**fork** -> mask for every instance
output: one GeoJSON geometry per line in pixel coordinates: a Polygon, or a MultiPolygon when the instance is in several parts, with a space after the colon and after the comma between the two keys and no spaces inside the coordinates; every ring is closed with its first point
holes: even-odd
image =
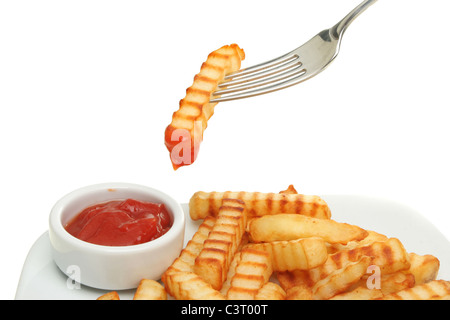
{"type": "Polygon", "coordinates": [[[212,93],[211,103],[221,102],[251,97],[276,91],[295,85],[311,78],[325,69],[335,58],[338,54],[342,37],[346,29],[354,20],[358,16],[377,0],[365,0],[354,9],[335,25],[329,29],[323,30],[306,43],[294,50],[275,59],[243,69],[227,75],[219,85],[216,91],[212,93]]]}

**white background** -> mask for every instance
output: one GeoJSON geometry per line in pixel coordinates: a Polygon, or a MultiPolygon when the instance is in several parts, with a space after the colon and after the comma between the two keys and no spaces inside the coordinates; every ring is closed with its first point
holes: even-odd
{"type": "Polygon", "coordinates": [[[303,194],[356,194],[387,198],[407,205],[420,212],[450,239],[449,97],[450,51],[448,14],[450,10],[450,1],[380,0],[359,17],[346,31],[339,56],[322,74],[300,85],[267,96],[219,104],[209,122],[196,164],[174,172],[163,142],[165,128],[208,53],[226,44],[237,43],[246,51],[245,67],[276,57],[299,46],[323,29],[330,27],[358,4],[359,0],[197,1],[4,1],[0,2],[0,163],[1,228],[0,299],[13,299],[26,255],[36,239],[47,229],[49,211],[57,200],[70,191],[89,184],[113,181],[133,182],[159,188],[185,203],[195,191],[234,190],[277,192],[292,184],[303,194]]]}

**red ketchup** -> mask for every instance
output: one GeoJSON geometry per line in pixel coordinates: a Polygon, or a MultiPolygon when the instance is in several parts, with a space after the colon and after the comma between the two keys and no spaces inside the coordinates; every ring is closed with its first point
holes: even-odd
{"type": "Polygon", "coordinates": [[[172,224],[171,218],[164,204],[160,204],[148,202],[143,202],[131,199],[117,200],[96,204],[85,209],[75,216],[65,227],[70,234],[79,239],[93,244],[109,246],[127,246],[145,243],[155,239],[166,233],[170,228],[172,224]]]}

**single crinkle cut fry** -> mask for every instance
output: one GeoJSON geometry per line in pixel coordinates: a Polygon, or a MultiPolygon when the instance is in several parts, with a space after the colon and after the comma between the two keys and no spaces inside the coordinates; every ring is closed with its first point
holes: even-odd
{"type": "Polygon", "coordinates": [[[450,300],[450,282],[442,280],[435,280],[419,285],[394,293],[384,296],[381,300],[450,300]]]}
{"type": "Polygon", "coordinates": [[[379,267],[382,274],[390,274],[399,271],[409,270],[410,265],[409,255],[400,240],[396,238],[389,238],[388,240],[384,241],[375,242],[369,245],[360,247],[347,251],[346,255],[349,257],[353,256],[364,255],[373,257],[373,264],[379,267]]]}
{"type": "Polygon", "coordinates": [[[258,291],[255,296],[255,300],[285,300],[286,296],[286,292],[281,288],[281,286],[273,282],[269,281],[261,287],[258,291]]]}
{"type": "Polygon", "coordinates": [[[316,300],[320,300],[329,299],[340,293],[344,292],[354,284],[357,283],[366,272],[367,268],[371,265],[372,261],[371,257],[364,256],[358,261],[349,263],[341,269],[339,269],[333,272],[325,278],[317,282],[312,289],[313,297],[316,300]]]}
{"type": "Polygon", "coordinates": [[[167,275],[166,280],[166,287],[168,284],[171,288],[171,294],[175,299],[180,300],[225,300],[224,296],[196,274],[192,272],[178,272],[167,275]]]}
{"type": "Polygon", "coordinates": [[[276,215],[268,215],[252,219],[248,227],[253,242],[264,242],[299,239],[299,238],[318,237],[329,243],[338,243],[345,244],[351,241],[359,241],[365,238],[369,233],[358,226],[338,222],[328,219],[321,219],[295,214],[278,214],[276,215]]]}
{"type": "Polygon", "coordinates": [[[245,59],[245,53],[237,44],[232,44],[221,47],[209,54],[207,59],[202,65],[200,71],[194,78],[194,82],[186,91],[186,96],[180,101],[178,110],[172,114],[172,121],[165,131],[165,144],[170,153],[172,164],[175,170],[182,166],[191,164],[195,161],[200,143],[203,139],[203,133],[207,126],[207,122],[214,113],[214,109],[217,103],[210,103],[211,95],[216,89],[218,85],[225,77],[228,74],[239,70],[241,66],[241,61],[245,59]]]}
{"type": "Polygon", "coordinates": [[[167,294],[163,286],[158,282],[154,280],[148,279],[142,279],[139,284],[134,295],[133,300],[167,300],[167,294]]]}
{"type": "Polygon", "coordinates": [[[409,270],[414,276],[415,280],[415,284],[418,285],[423,284],[436,279],[440,266],[440,262],[437,258],[432,255],[421,255],[414,253],[409,253],[409,256],[411,265],[409,270]]]}
{"type": "Polygon", "coordinates": [[[273,271],[282,271],[305,270],[311,269],[320,266],[327,260],[328,256],[326,244],[321,238],[307,238],[305,239],[301,239],[286,241],[278,241],[250,244],[245,247],[266,251],[270,254],[273,271]]]}
{"type": "Polygon", "coordinates": [[[241,256],[238,260],[233,277],[230,282],[230,286],[226,294],[226,298],[229,300],[254,300],[258,292],[269,279],[272,273],[272,269],[269,255],[266,251],[247,248],[243,248],[240,252],[236,253],[241,256]]]}
{"type": "Polygon", "coordinates": [[[245,211],[245,204],[239,200],[235,200],[225,199],[222,206],[219,210],[216,222],[204,243],[201,251],[195,261],[194,268],[194,272],[200,276],[216,290],[220,290],[227,276],[229,266],[236,252],[245,232],[245,224],[246,220],[245,211]]]}
{"type": "Polygon", "coordinates": [[[189,211],[191,219],[196,220],[203,219],[207,216],[216,216],[224,198],[238,199],[245,202],[247,214],[248,217],[270,215],[285,213],[293,213],[323,219],[330,219],[331,215],[330,209],[325,201],[318,196],[288,193],[272,193],[250,192],[203,192],[199,191],[192,196],[189,203],[189,211]]]}

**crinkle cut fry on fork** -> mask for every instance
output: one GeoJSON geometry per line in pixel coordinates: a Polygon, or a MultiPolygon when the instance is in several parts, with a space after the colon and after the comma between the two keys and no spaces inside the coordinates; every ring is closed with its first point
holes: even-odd
{"type": "Polygon", "coordinates": [[[217,103],[209,103],[212,94],[216,89],[219,83],[229,74],[240,69],[241,61],[245,59],[245,53],[237,44],[232,44],[221,47],[209,54],[207,59],[202,65],[200,71],[194,78],[194,82],[186,91],[186,96],[180,101],[178,110],[173,113],[172,120],[165,130],[165,144],[170,153],[172,164],[175,170],[182,166],[189,165],[193,163],[196,159],[200,144],[203,139],[203,133],[207,126],[207,122],[214,113],[214,109],[217,103]]]}

